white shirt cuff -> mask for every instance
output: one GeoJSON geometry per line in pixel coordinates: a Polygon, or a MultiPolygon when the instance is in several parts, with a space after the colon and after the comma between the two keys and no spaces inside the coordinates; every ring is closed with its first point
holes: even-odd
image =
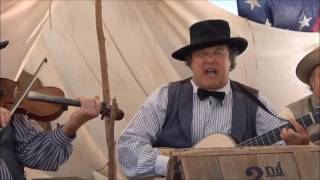
{"type": "Polygon", "coordinates": [[[168,156],[160,155],[159,155],[156,160],[155,165],[155,174],[157,175],[166,176],[167,174],[167,166],[169,159],[169,157],[168,156]]]}

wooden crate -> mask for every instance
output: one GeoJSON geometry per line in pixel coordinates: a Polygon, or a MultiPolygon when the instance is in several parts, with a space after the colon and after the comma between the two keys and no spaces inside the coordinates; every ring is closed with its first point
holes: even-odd
{"type": "Polygon", "coordinates": [[[54,178],[34,178],[31,180],[85,180],[78,177],[56,177],[54,178]]]}
{"type": "Polygon", "coordinates": [[[199,179],[291,179],[320,179],[320,146],[269,146],[267,147],[253,147],[231,148],[218,148],[196,149],[172,150],[170,152],[170,158],[167,179],[184,179],[188,180],[199,179]]]}

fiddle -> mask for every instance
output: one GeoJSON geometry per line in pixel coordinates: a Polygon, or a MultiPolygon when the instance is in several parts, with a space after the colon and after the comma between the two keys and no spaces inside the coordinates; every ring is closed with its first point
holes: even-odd
{"type": "MultiPolygon", "coordinates": [[[[68,98],[64,98],[63,96],[59,96],[50,94],[43,94],[49,91],[41,90],[42,91],[37,90],[33,90],[28,93],[27,98],[28,99],[32,101],[37,101],[40,103],[51,103],[63,106],[63,107],[70,106],[80,107],[81,105],[80,101],[68,98]]],[[[107,107],[106,103],[102,101],[102,105],[100,113],[102,115],[101,119],[105,118],[103,117],[105,116],[110,117],[111,115],[111,107],[107,107]]],[[[123,119],[124,115],[124,113],[122,110],[118,109],[117,109],[115,113],[115,120],[119,120],[123,119]]],[[[52,87],[46,87],[49,88],[54,88],[52,87]]]]}
{"type": "MultiPolygon", "coordinates": [[[[61,89],[54,87],[42,87],[34,89],[29,92],[27,96],[23,98],[19,105],[16,109],[16,112],[26,114],[30,118],[34,119],[38,121],[51,121],[56,119],[66,110],[68,106],[76,106],[80,107],[81,105],[80,101],[75,100],[67,98],[66,99],[64,93],[61,89]]],[[[2,90],[2,96],[0,96],[0,106],[11,110],[16,102],[18,96],[19,97],[25,92],[19,88],[16,82],[4,78],[0,78],[0,86],[2,90]]],[[[101,114],[103,119],[104,115],[110,117],[111,113],[111,107],[107,107],[106,103],[102,102],[101,114]]],[[[124,117],[124,112],[117,108],[115,118],[116,120],[120,120],[124,117]]]]}

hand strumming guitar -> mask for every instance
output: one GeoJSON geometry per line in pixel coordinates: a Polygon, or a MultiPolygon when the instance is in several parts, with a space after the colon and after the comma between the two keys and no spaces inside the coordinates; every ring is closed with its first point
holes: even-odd
{"type": "Polygon", "coordinates": [[[310,138],[307,132],[296,120],[292,119],[288,121],[294,126],[295,130],[294,130],[290,128],[289,129],[285,128],[282,131],[280,135],[281,138],[289,145],[305,145],[309,144],[310,138]]]}

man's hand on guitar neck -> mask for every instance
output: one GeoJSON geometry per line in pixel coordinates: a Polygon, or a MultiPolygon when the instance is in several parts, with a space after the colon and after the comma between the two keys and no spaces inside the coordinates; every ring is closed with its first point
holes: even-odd
{"type": "Polygon", "coordinates": [[[295,130],[291,129],[292,128],[287,129],[287,128],[282,129],[280,136],[288,145],[308,145],[310,140],[310,138],[307,131],[295,120],[292,119],[288,121],[294,126],[295,130]]]}

